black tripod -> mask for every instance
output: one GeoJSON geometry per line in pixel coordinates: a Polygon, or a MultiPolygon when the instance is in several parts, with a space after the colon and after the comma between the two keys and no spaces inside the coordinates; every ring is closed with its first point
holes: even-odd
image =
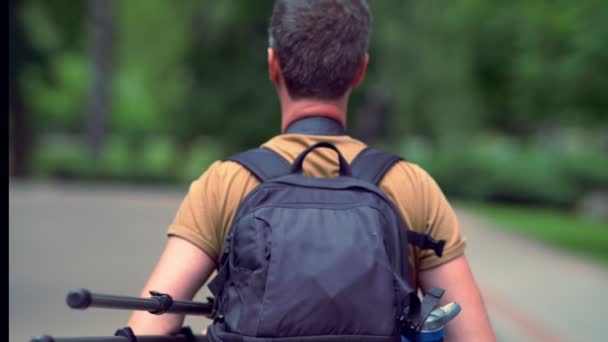
{"type": "MultiPolygon", "coordinates": [[[[200,303],[188,301],[174,301],[170,295],[151,291],[151,298],[141,298],[92,293],[86,289],[77,289],[69,292],[66,299],[67,305],[74,309],[85,309],[89,307],[96,307],[132,310],[142,310],[158,315],[167,313],[197,315],[205,316],[211,318],[213,313],[213,298],[208,298],[208,303],[200,303]]],[[[114,336],[98,337],[75,337],[57,338],[46,335],[34,337],[30,342],[175,342],[208,342],[206,335],[194,335],[189,327],[183,327],[178,333],[169,335],[153,335],[135,336],[130,326],[116,330],[114,336]]]]}

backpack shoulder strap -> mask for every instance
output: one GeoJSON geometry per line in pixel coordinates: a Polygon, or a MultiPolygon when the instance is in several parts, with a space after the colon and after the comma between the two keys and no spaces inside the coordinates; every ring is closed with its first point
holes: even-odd
{"type": "Polygon", "coordinates": [[[280,155],[269,148],[264,147],[249,150],[233,155],[226,160],[237,162],[252,173],[262,182],[288,174],[291,168],[291,164],[280,155]]]}
{"type": "Polygon", "coordinates": [[[403,158],[393,154],[380,150],[367,147],[355,157],[351,164],[351,168],[353,176],[359,179],[367,181],[373,184],[378,185],[384,176],[398,161],[403,160],[403,158]]]}
{"type": "MultiPolygon", "coordinates": [[[[380,182],[387,172],[398,162],[404,159],[396,155],[380,150],[368,147],[358,154],[351,163],[351,168],[353,176],[359,179],[367,181],[378,186],[380,182]]],[[[435,240],[427,234],[419,233],[408,229],[406,233],[409,243],[422,249],[432,249],[437,256],[441,257],[443,253],[443,249],[446,242],[445,240],[435,240]]]]}
{"type": "MultiPolygon", "coordinates": [[[[291,164],[285,159],[277,153],[266,147],[261,147],[244,151],[228,157],[225,161],[232,161],[237,163],[244,167],[262,182],[288,174],[291,170],[291,164]]],[[[218,272],[208,286],[212,293],[216,298],[213,309],[213,315],[216,315],[220,304],[219,300],[220,294],[223,289],[228,276],[227,257],[227,253],[222,253],[219,262],[218,272]]],[[[224,244],[225,249],[228,244],[224,244]]]]}

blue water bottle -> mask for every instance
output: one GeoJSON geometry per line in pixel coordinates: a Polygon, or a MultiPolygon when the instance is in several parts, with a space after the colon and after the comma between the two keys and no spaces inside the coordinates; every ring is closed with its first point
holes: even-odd
{"type": "Polygon", "coordinates": [[[402,336],[402,342],[442,342],[444,338],[444,329],[443,327],[439,329],[434,331],[422,331],[418,333],[414,334],[408,334],[408,336],[402,336]]]}
{"type": "Polygon", "coordinates": [[[450,303],[442,307],[433,310],[423,323],[419,331],[412,331],[405,333],[402,337],[402,342],[443,342],[445,333],[444,326],[460,312],[461,308],[458,303],[450,303]]]}

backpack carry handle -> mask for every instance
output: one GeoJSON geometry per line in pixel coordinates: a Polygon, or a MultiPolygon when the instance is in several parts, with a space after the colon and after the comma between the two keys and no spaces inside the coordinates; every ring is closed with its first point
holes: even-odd
{"type": "Polygon", "coordinates": [[[292,166],[291,173],[302,173],[302,169],[304,160],[307,154],[315,149],[320,147],[324,147],[329,148],[333,150],[337,153],[339,160],[339,172],[340,176],[351,176],[352,174],[351,168],[338,149],[332,144],[328,142],[320,142],[309,147],[305,150],[297,157],[292,166]]]}

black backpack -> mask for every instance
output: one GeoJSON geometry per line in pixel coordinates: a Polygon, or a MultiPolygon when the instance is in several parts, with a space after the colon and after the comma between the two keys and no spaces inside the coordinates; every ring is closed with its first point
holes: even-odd
{"type": "Polygon", "coordinates": [[[367,147],[349,165],[335,146],[322,141],[303,151],[291,166],[282,156],[267,148],[252,149],[229,158],[251,171],[262,183],[248,194],[240,205],[225,240],[218,273],[209,286],[215,297],[214,322],[207,331],[210,341],[236,342],[275,341],[399,341],[403,332],[416,332],[442,296],[443,289],[432,289],[421,301],[411,283],[408,255],[408,243],[424,249],[431,248],[441,257],[445,240],[436,241],[428,236],[408,230],[393,203],[377,186],[384,175],[401,157],[367,147]],[[331,148],[337,152],[339,159],[339,178],[315,178],[302,175],[302,165],[307,154],[319,147],[331,148]]]}

